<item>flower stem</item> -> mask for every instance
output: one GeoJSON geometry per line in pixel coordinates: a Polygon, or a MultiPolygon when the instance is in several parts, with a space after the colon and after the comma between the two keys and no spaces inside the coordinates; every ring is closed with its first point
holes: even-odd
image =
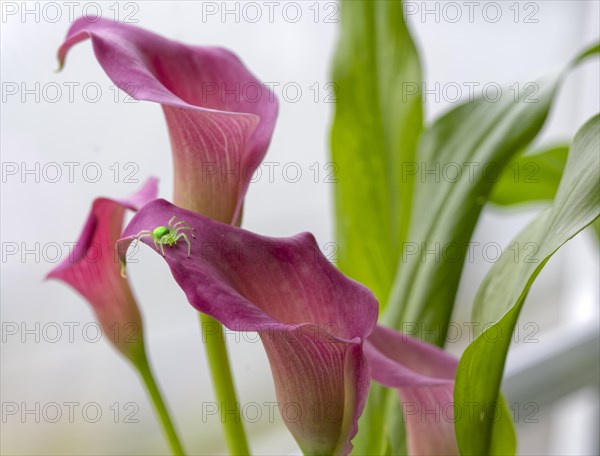
{"type": "Polygon", "coordinates": [[[171,419],[169,413],[151,369],[145,352],[136,359],[135,365],[141,376],[148,392],[152,400],[155,410],[159,417],[162,426],[165,433],[173,454],[179,456],[184,456],[185,454],[171,419]]]}
{"type": "Polygon", "coordinates": [[[232,377],[222,325],[210,316],[200,313],[200,319],[204,343],[216,398],[222,411],[227,411],[221,414],[225,437],[229,451],[231,455],[249,455],[250,453],[238,402],[235,388],[232,377]]]}

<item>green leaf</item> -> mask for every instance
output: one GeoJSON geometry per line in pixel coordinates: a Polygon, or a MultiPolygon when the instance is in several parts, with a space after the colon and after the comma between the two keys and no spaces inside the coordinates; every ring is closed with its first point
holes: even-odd
{"type": "Polygon", "coordinates": [[[336,238],[339,245],[338,265],[343,272],[369,287],[379,299],[381,307],[385,306],[396,269],[402,243],[406,236],[412,197],[413,178],[402,179],[403,163],[414,161],[417,143],[423,127],[421,88],[422,79],[418,55],[403,16],[402,1],[360,1],[341,2],[341,31],[334,62],[333,75],[338,94],[331,139],[332,158],[338,169],[338,182],[335,189],[336,223],[336,238]]]}
{"type": "MultiPolygon", "coordinates": [[[[389,396],[394,395],[397,399],[397,393],[375,382],[371,382],[368,398],[359,422],[359,432],[352,442],[353,446],[352,455],[362,456],[365,455],[380,455],[385,456],[391,454],[389,450],[391,429],[387,420],[385,412],[389,396]]],[[[402,428],[398,430],[393,428],[393,432],[402,432],[402,428]]]]}
{"type": "Polygon", "coordinates": [[[538,135],[546,119],[561,81],[572,66],[593,53],[589,50],[575,59],[564,71],[533,86],[524,85],[516,98],[514,92],[505,88],[497,101],[481,98],[461,105],[442,116],[424,133],[419,146],[417,176],[414,189],[414,199],[410,233],[402,255],[387,309],[383,316],[383,323],[405,331],[405,325],[418,323],[417,330],[410,334],[441,346],[444,342],[470,240],[481,211],[502,171],[515,155],[522,150],[538,135]]]}
{"type": "Polygon", "coordinates": [[[538,103],[526,103],[529,92],[521,93],[516,101],[514,93],[504,89],[504,94],[496,103],[480,98],[457,107],[438,119],[423,135],[419,150],[418,178],[415,185],[415,197],[411,228],[390,299],[390,304],[384,316],[384,322],[403,331],[403,324],[420,323],[417,335],[431,343],[443,345],[470,239],[482,209],[493,187],[496,177],[515,154],[533,140],[542,128],[555,95],[558,77],[549,83],[539,83],[540,90],[537,94],[538,103]]]}
{"type": "Polygon", "coordinates": [[[596,239],[596,240],[600,242],[600,220],[596,220],[592,225],[592,229],[595,235],[596,239]]]}
{"type": "Polygon", "coordinates": [[[530,154],[520,155],[509,163],[498,181],[493,188],[489,201],[495,205],[505,206],[543,201],[553,201],[568,157],[568,145],[560,145],[530,154]]]}
{"type": "Polygon", "coordinates": [[[455,400],[456,404],[475,403],[475,419],[461,419],[456,422],[457,437],[460,450],[462,455],[475,455],[488,454],[493,440],[494,427],[490,416],[494,411],[506,358],[515,324],[530,287],[548,260],[561,246],[600,216],[599,168],[600,164],[600,116],[597,115],[585,124],[577,134],[569,154],[568,161],[553,204],[520,233],[511,245],[516,247],[502,255],[486,277],[475,299],[472,319],[486,325],[495,324],[480,334],[468,347],[460,360],[455,389],[455,400]],[[535,256],[531,255],[533,245],[535,249],[535,256]]]}

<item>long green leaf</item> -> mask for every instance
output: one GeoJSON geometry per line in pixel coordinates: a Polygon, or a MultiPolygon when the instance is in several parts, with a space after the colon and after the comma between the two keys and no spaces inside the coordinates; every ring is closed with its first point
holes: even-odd
{"type": "Polygon", "coordinates": [[[542,85],[537,103],[524,103],[525,94],[515,101],[513,93],[507,93],[497,102],[493,103],[481,98],[459,106],[437,120],[425,133],[420,144],[418,169],[419,177],[415,185],[415,198],[411,229],[391,295],[390,304],[384,317],[385,322],[402,330],[405,324],[420,323],[418,336],[432,343],[443,345],[470,238],[483,207],[494,184],[493,178],[487,177],[492,165],[497,171],[503,169],[514,154],[533,140],[543,126],[555,94],[556,81],[542,85]],[[455,176],[450,174],[456,166],[460,167],[455,176]]]}
{"type": "Polygon", "coordinates": [[[406,235],[412,198],[413,177],[402,179],[403,162],[414,162],[417,144],[423,125],[421,90],[421,71],[416,49],[403,16],[402,2],[357,0],[341,2],[341,31],[334,62],[333,75],[338,94],[331,139],[332,159],[338,167],[338,182],[335,188],[336,218],[336,238],[339,245],[338,265],[343,272],[369,287],[379,299],[381,307],[385,306],[397,266],[401,244],[406,235]]]}
{"type": "Polygon", "coordinates": [[[495,205],[505,206],[544,201],[553,201],[566,164],[568,153],[568,145],[560,145],[530,154],[520,155],[510,162],[493,188],[489,201],[495,205]]]}
{"type": "MultiPolygon", "coordinates": [[[[569,69],[583,59],[580,55],[561,73],[538,83],[536,93],[532,95],[531,87],[523,88],[517,99],[512,91],[506,89],[498,101],[481,98],[459,106],[438,119],[423,135],[418,152],[419,163],[414,191],[415,196],[410,232],[383,321],[388,325],[402,330],[404,325],[419,323],[416,335],[429,342],[443,346],[464,262],[469,249],[468,245],[482,209],[487,201],[498,176],[518,151],[523,150],[537,135],[544,124],[560,83],[569,69]],[[462,172],[457,180],[457,166],[462,172]]],[[[588,56],[594,54],[589,50],[581,55],[588,56]]]]}
{"type": "Polygon", "coordinates": [[[475,404],[474,415],[476,419],[463,419],[455,422],[459,447],[462,455],[476,455],[487,454],[491,444],[493,423],[490,415],[494,412],[506,357],[517,318],[532,284],[548,260],[561,246],[600,216],[600,190],[599,186],[600,154],[600,116],[597,115],[585,124],[577,134],[569,154],[567,165],[553,204],[548,208],[523,231],[511,245],[518,246],[516,251],[505,252],[486,277],[476,297],[473,312],[473,319],[486,325],[496,324],[479,335],[464,352],[459,365],[455,390],[455,403],[460,404],[475,404]],[[531,245],[536,247],[535,256],[531,255],[531,245]]]}

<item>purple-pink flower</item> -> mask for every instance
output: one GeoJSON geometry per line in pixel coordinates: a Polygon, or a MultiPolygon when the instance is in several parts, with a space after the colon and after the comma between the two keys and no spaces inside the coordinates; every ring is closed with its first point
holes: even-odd
{"type": "Polygon", "coordinates": [[[60,65],[64,65],[66,55],[75,44],[90,37],[97,60],[114,84],[136,99],[158,103],[162,106],[167,122],[172,146],[174,173],[174,202],[178,205],[226,223],[240,224],[244,198],[252,175],[264,157],[272,136],[279,106],[273,92],[250,73],[237,56],[223,48],[193,46],[170,40],[140,28],[106,19],[81,17],[72,25],[58,53],[60,65]]]}
{"type": "Polygon", "coordinates": [[[157,180],[152,178],[147,181],[137,192],[125,199],[98,198],[93,203],[92,208],[78,241],[72,253],[46,276],[49,278],[61,280],[75,289],[91,304],[103,332],[120,352],[133,361],[143,354],[143,328],[139,310],[127,280],[121,277],[120,263],[115,250],[115,243],[120,237],[126,210],[136,210],[157,197],[157,180]]]}
{"type": "MultiPolygon", "coordinates": [[[[258,331],[267,353],[273,373],[280,409],[294,414],[282,413],[284,420],[300,446],[307,454],[340,454],[349,452],[351,439],[357,432],[356,422],[363,408],[369,387],[370,375],[361,345],[375,325],[377,318],[377,302],[369,290],[346,277],[329,263],[321,253],[312,235],[306,233],[290,238],[269,238],[204,217],[196,213],[179,208],[163,200],[155,200],[138,213],[124,231],[124,239],[119,242],[119,256],[124,259],[127,247],[140,231],[165,225],[173,215],[195,228],[196,238],[191,238],[191,256],[188,255],[185,241],[165,250],[165,258],[177,282],[196,309],[213,317],[233,331],[258,331]]],[[[154,248],[152,239],[142,239],[154,248]]]]}

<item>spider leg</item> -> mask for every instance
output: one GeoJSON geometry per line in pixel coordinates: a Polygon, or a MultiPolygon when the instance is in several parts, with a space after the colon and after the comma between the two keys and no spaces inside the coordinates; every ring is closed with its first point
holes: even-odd
{"type": "Polygon", "coordinates": [[[161,241],[160,240],[153,237],[155,249],[160,252],[161,252],[164,257],[164,251],[162,251],[162,246],[159,241],[161,241]]]}
{"type": "Polygon", "coordinates": [[[190,227],[184,226],[179,226],[172,230],[172,232],[176,234],[181,231],[183,230],[187,230],[191,233],[189,234],[193,234],[194,229],[190,227]]]}
{"type": "MultiPolygon", "coordinates": [[[[133,236],[135,243],[136,248],[140,241],[142,237],[151,236],[151,232],[148,230],[143,230],[134,236],[133,236]]],[[[127,262],[123,261],[121,262],[120,273],[121,277],[125,278],[127,277],[125,271],[126,267],[126,263],[127,262]]]]}
{"type": "Polygon", "coordinates": [[[196,231],[196,228],[192,228],[190,224],[189,223],[182,220],[179,221],[171,228],[177,232],[181,230],[189,230],[193,238],[196,238],[196,234],[195,236],[193,232],[196,231]]]}
{"type": "Polygon", "coordinates": [[[136,246],[141,242],[141,238],[148,236],[152,236],[152,235],[151,231],[147,230],[143,230],[134,236],[134,238],[136,242],[136,246]]]}
{"type": "Polygon", "coordinates": [[[177,222],[173,225],[173,228],[175,228],[179,225],[183,225],[193,230],[194,230],[188,222],[181,220],[177,222]]]}
{"type": "Polygon", "coordinates": [[[173,234],[176,235],[181,231],[184,230],[188,230],[193,238],[197,238],[196,237],[193,232],[195,229],[190,226],[187,222],[183,222],[181,221],[176,223],[173,227],[173,234]],[[183,223],[184,225],[179,225],[183,223]]]}
{"type": "Polygon", "coordinates": [[[173,221],[178,217],[174,215],[175,216],[172,216],[168,223],[168,228],[171,229],[173,228],[173,221]]]}
{"type": "Polygon", "coordinates": [[[160,247],[160,251],[161,251],[163,257],[165,256],[164,249],[164,245],[161,238],[161,241],[157,241],[157,243],[160,247]]]}
{"type": "Polygon", "coordinates": [[[141,238],[146,236],[150,236],[151,235],[151,231],[149,230],[143,230],[134,236],[134,238],[139,240],[141,238]]]}
{"type": "Polygon", "coordinates": [[[187,244],[188,248],[188,258],[190,257],[191,249],[191,244],[186,234],[184,233],[179,233],[174,239],[175,242],[179,239],[181,238],[185,240],[187,244]]]}

